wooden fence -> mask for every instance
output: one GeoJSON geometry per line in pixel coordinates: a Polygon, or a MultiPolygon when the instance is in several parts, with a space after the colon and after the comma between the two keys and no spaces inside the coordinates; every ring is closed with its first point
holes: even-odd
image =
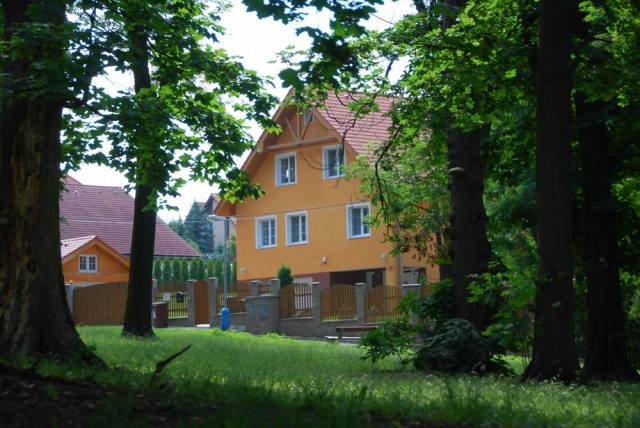
{"type": "Polygon", "coordinates": [[[128,284],[124,282],[116,283],[103,283],[90,286],[74,288],[74,320],[76,324],[95,325],[122,325],[124,321],[124,317],[127,297],[127,288],[128,284]]]}
{"type": "Polygon", "coordinates": [[[396,310],[401,298],[401,289],[398,287],[384,286],[379,286],[368,289],[365,298],[365,322],[378,322],[395,320],[400,319],[400,313],[396,310]]]}
{"type": "Polygon", "coordinates": [[[271,293],[271,287],[268,281],[262,281],[260,284],[259,291],[259,295],[270,295],[271,293]]]}
{"type": "MultiPolygon", "coordinates": [[[[235,284],[228,284],[227,306],[232,313],[241,313],[246,312],[246,299],[250,294],[250,287],[248,283],[241,283],[243,282],[235,284]]],[[[217,292],[218,309],[221,310],[224,306],[224,293],[223,286],[219,285],[217,292]]]]}
{"type": "Polygon", "coordinates": [[[195,282],[195,288],[194,292],[195,296],[195,320],[196,324],[210,324],[209,313],[210,308],[209,305],[209,294],[208,281],[204,280],[200,280],[195,282]]]}
{"type": "Polygon", "coordinates": [[[356,288],[348,284],[336,284],[328,288],[321,290],[320,295],[321,305],[320,312],[322,320],[340,320],[353,319],[357,318],[356,301],[356,288]]]}
{"type": "Polygon", "coordinates": [[[174,280],[170,280],[158,284],[154,298],[154,301],[161,302],[167,302],[168,306],[168,315],[169,319],[182,318],[188,318],[188,288],[187,283],[174,280]]]}
{"type": "Polygon", "coordinates": [[[280,318],[286,319],[289,318],[301,318],[313,316],[313,289],[311,284],[305,283],[294,283],[285,287],[280,290],[280,318]]]}

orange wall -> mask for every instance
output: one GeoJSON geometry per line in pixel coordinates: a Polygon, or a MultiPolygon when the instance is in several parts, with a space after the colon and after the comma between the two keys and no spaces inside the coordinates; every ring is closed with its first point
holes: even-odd
{"type": "MultiPolygon", "coordinates": [[[[312,273],[381,268],[386,268],[386,284],[395,285],[396,257],[392,255],[384,257],[392,247],[383,241],[382,230],[373,229],[370,237],[347,239],[346,208],[348,204],[366,201],[359,193],[359,179],[348,180],[344,177],[337,179],[324,179],[322,168],[324,146],[337,144],[337,140],[332,142],[277,149],[267,149],[265,158],[251,180],[261,185],[266,194],[257,200],[248,200],[236,206],[237,234],[238,280],[247,280],[258,278],[275,277],[278,268],[283,264],[291,267],[294,277],[312,273]],[[308,244],[286,246],[285,212],[307,211],[308,244]],[[276,248],[256,249],[256,216],[277,215],[277,231],[276,248]],[[296,185],[275,186],[275,155],[296,151],[296,185]]],[[[306,130],[303,140],[310,140],[330,136],[329,132],[317,121],[306,130]]],[[[405,267],[424,267],[427,263],[413,259],[407,253],[403,258],[405,267]]],[[[294,138],[290,130],[286,130],[272,148],[291,142],[294,138]]],[[[347,149],[347,163],[354,161],[354,154],[347,149]]],[[[436,271],[433,267],[428,270],[428,278],[433,280],[436,271]]]]}
{"type": "Polygon", "coordinates": [[[96,245],[92,245],[89,247],[81,249],[77,252],[68,260],[62,264],[63,273],[65,282],[73,281],[74,282],[113,282],[128,281],[129,267],[100,247],[96,245]],[[79,255],[97,255],[98,259],[98,272],[92,273],[79,272],[79,255]]]}

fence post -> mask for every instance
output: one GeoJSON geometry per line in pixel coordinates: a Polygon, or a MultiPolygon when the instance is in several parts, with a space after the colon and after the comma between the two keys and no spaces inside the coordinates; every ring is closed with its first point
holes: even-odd
{"type": "Polygon", "coordinates": [[[356,288],[356,311],[357,321],[360,323],[364,323],[366,318],[366,299],[367,287],[366,283],[357,283],[354,285],[356,288]]]}
{"type": "Polygon", "coordinates": [[[74,313],[74,286],[71,284],[65,284],[65,289],[66,299],[69,310],[73,320],[74,318],[75,320],[74,313]]]}
{"type": "Polygon", "coordinates": [[[195,326],[195,280],[187,280],[187,288],[188,300],[187,304],[188,318],[188,324],[191,326],[195,326]]]}
{"type": "Polygon", "coordinates": [[[218,312],[217,307],[218,301],[217,296],[218,282],[218,278],[213,277],[208,279],[208,294],[209,312],[210,328],[214,328],[215,324],[215,318],[218,312]]]}
{"type": "Polygon", "coordinates": [[[269,281],[270,287],[270,294],[273,296],[279,296],[280,292],[280,280],[278,279],[272,279],[269,281]]]}
{"type": "Polygon", "coordinates": [[[318,324],[322,321],[321,316],[321,282],[312,282],[312,314],[314,321],[314,323],[318,324]]]}
{"type": "Polygon", "coordinates": [[[261,282],[256,280],[252,280],[251,282],[250,280],[250,296],[259,296],[260,294],[260,290],[261,282]]]}

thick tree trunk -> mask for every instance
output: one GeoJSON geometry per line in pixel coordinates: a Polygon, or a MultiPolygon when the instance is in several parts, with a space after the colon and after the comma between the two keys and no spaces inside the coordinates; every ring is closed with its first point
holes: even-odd
{"type": "MultiPolygon", "coordinates": [[[[148,336],[154,336],[151,320],[153,263],[156,221],[156,212],[148,208],[154,196],[152,188],[147,184],[143,182],[138,173],[137,180],[134,210],[134,215],[127,303],[123,331],[123,335],[148,336]]],[[[130,46],[131,62],[136,93],[150,87],[151,83],[149,68],[148,40],[145,31],[140,23],[131,22],[132,29],[128,34],[130,46]]],[[[136,139],[138,147],[143,147],[147,144],[151,144],[149,133],[145,131],[146,124],[138,124],[136,139]]],[[[138,156],[137,165],[138,172],[144,171],[145,166],[138,156]]]]}
{"type": "Polygon", "coordinates": [[[573,286],[572,240],[571,135],[571,95],[572,83],[571,50],[572,24],[578,5],[573,1],[540,0],[538,63],[536,171],[538,223],[538,250],[541,264],[538,281],[536,285],[534,343],[532,360],[524,374],[525,378],[570,380],[575,377],[578,366],[574,329],[574,310],[575,302],[573,286]]]}
{"type": "MultiPolygon", "coordinates": [[[[449,171],[449,186],[451,197],[450,225],[447,229],[448,246],[452,262],[451,271],[455,293],[456,317],[466,319],[482,332],[491,322],[491,310],[486,305],[468,302],[469,296],[469,284],[478,276],[487,272],[491,253],[491,247],[486,234],[487,218],[483,200],[484,184],[484,169],[481,154],[481,141],[482,131],[478,130],[467,132],[453,127],[448,131],[447,142],[447,151],[449,171]]],[[[466,6],[467,0],[444,0],[441,2],[456,10],[461,10],[466,6]]],[[[451,27],[456,21],[449,15],[444,15],[442,25],[444,29],[451,27]]]]}
{"type": "Polygon", "coordinates": [[[490,310],[486,305],[468,302],[469,294],[469,284],[474,280],[474,276],[480,275],[488,271],[488,265],[491,252],[491,248],[487,238],[486,227],[487,218],[483,202],[484,182],[483,167],[480,148],[481,130],[466,132],[454,128],[449,131],[447,143],[448,148],[449,182],[451,197],[451,208],[449,233],[450,245],[450,254],[453,262],[452,272],[455,294],[456,317],[467,319],[482,332],[490,323],[490,310]]]}
{"type": "MultiPolygon", "coordinates": [[[[60,155],[60,135],[64,85],[64,75],[48,73],[43,77],[33,63],[60,58],[65,47],[59,38],[34,36],[34,57],[29,59],[6,56],[2,65],[2,89],[10,94],[2,99],[0,130],[0,355],[43,356],[47,355],[65,358],[91,355],[77,334],[66,300],[61,264],[59,227],[60,155]],[[39,78],[47,79],[47,93],[25,92],[24,83],[39,78]]],[[[13,37],[15,27],[30,21],[55,27],[63,24],[65,16],[65,2],[55,0],[47,2],[3,1],[4,25],[3,40],[13,37]],[[29,16],[28,11],[31,6],[37,6],[39,13],[29,16]]]]}
{"type": "Polygon", "coordinates": [[[619,271],[620,267],[617,227],[617,213],[611,191],[614,174],[614,169],[610,145],[610,137],[605,121],[605,102],[588,102],[582,93],[577,93],[576,98],[576,112],[578,129],[579,153],[581,158],[584,193],[584,223],[582,241],[582,251],[587,283],[588,353],[584,368],[584,374],[589,377],[604,379],[628,380],[638,378],[627,357],[625,326],[625,315],[622,302],[619,271]]]}

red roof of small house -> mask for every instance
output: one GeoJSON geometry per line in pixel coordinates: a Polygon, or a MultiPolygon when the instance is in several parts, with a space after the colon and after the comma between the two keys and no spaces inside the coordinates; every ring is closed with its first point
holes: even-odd
{"type": "MultiPolygon", "coordinates": [[[[65,180],[65,189],[60,200],[60,231],[62,240],[84,237],[91,235],[97,236],[118,252],[126,256],[130,255],[133,221],[134,199],[121,188],[117,187],[86,185],[79,184],[76,179],[71,181],[68,176],[65,180]]],[[[158,217],[156,217],[156,231],[154,251],[154,255],[159,256],[200,257],[198,252],[158,217]]]]}

